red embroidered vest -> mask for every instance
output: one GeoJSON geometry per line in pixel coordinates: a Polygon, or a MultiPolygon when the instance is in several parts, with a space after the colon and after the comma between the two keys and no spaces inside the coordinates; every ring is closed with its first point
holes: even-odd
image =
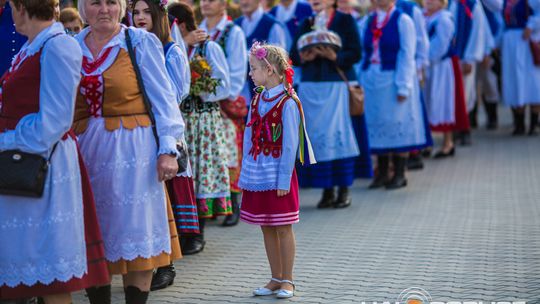
{"type": "Polygon", "coordinates": [[[263,116],[260,115],[258,108],[262,92],[254,96],[251,106],[251,119],[247,126],[252,128],[252,147],[248,154],[252,155],[255,160],[259,154],[262,153],[266,156],[271,155],[275,158],[279,158],[282,153],[282,145],[283,131],[282,114],[285,103],[290,97],[286,93],[281,97],[277,104],[273,107],[263,116]]]}
{"type": "Polygon", "coordinates": [[[3,77],[7,78],[4,82],[2,88],[2,100],[0,112],[0,133],[6,130],[14,130],[20,119],[29,114],[39,112],[40,78],[41,63],[40,65],[41,49],[39,52],[26,58],[21,64],[19,68],[9,75],[7,74],[3,77]]]}

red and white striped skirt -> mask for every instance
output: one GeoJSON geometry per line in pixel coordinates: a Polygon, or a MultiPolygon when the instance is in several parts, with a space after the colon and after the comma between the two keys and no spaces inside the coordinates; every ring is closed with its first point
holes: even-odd
{"type": "Polygon", "coordinates": [[[243,222],[250,224],[264,226],[276,226],[293,224],[299,222],[299,197],[297,176],[294,170],[291,180],[290,192],[286,195],[281,197],[277,197],[277,190],[259,191],[253,191],[243,190],[240,218],[243,222]]]}

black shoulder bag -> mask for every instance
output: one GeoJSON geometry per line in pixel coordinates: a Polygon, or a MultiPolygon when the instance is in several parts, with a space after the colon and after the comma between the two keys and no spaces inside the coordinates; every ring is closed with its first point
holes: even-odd
{"type": "MultiPolygon", "coordinates": [[[[126,28],[125,31],[126,42],[131,62],[135,72],[139,88],[142,94],[143,100],[151,122],[152,124],[152,130],[158,147],[159,149],[159,138],[156,127],[155,118],[152,110],[152,106],[147,95],[139,68],[136,61],[133,47],[128,28],[126,28]]],[[[177,158],[178,168],[178,174],[187,170],[188,162],[188,157],[187,148],[183,145],[177,142],[177,149],[180,154],[177,158]]]]}
{"type": "MultiPolygon", "coordinates": [[[[48,159],[37,154],[29,153],[18,150],[8,150],[0,152],[0,169],[2,172],[0,175],[0,194],[37,198],[42,197],[44,190],[48,170],[52,156],[59,142],[54,144],[48,159]]],[[[43,47],[51,39],[59,35],[59,33],[50,37],[44,42],[43,47]]],[[[3,84],[3,79],[0,79],[0,88],[3,84]]]]}

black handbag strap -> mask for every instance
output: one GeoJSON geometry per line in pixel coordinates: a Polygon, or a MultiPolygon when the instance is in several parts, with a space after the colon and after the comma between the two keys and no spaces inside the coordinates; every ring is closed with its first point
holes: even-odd
{"type": "Polygon", "coordinates": [[[149,100],[142,78],[140,70],[136,61],[135,56],[134,50],[129,32],[129,28],[125,28],[125,36],[128,52],[133,68],[135,72],[139,88],[142,94],[144,104],[149,116],[150,120],[152,124],[152,130],[159,150],[159,138],[156,127],[155,118],[154,114],[152,110],[152,106],[149,100]]]}

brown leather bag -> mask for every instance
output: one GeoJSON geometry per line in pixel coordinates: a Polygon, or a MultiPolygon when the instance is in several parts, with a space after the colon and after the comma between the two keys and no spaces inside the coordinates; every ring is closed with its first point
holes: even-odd
{"type": "Polygon", "coordinates": [[[362,88],[358,85],[351,85],[348,80],[344,72],[338,67],[336,67],[337,72],[346,84],[348,88],[349,94],[349,111],[351,116],[358,116],[364,114],[364,92],[362,88]]]}
{"type": "Polygon", "coordinates": [[[530,40],[529,43],[533,60],[535,66],[540,66],[540,42],[538,42],[530,40]]]}

